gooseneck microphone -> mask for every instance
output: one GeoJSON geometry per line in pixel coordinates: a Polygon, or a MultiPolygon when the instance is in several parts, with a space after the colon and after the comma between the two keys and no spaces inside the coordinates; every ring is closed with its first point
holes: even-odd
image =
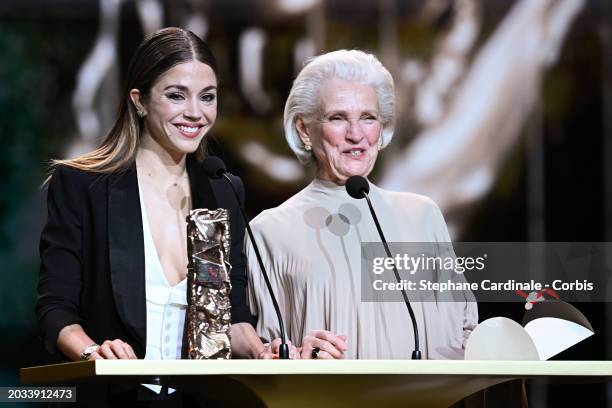
{"type": "MultiPolygon", "coordinates": [[[[347,179],[345,186],[347,192],[352,198],[359,199],[365,198],[369,207],[370,212],[374,221],[385,250],[388,258],[393,258],[370,199],[368,195],[369,191],[369,183],[364,177],[358,176],[352,176],[347,179]]],[[[412,353],[412,359],[419,360],[421,359],[421,352],[419,348],[419,334],[415,316],[405,290],[402,290],[401,292],[409,313],[412,323],[414,334],[414,349],[412,353]]],[[[401,279],[395,264],[393,262],[393,269],[397,282],[400,283],[401,279]]]]}
{"type": "Polygon", "coordinates": [[[289,359],[289,348],[287,344],[284,326],[281,313],[264,265],[257,245],[251,229],[243,206],[238,195],[238,193],[231,179],[227,173],[226,167],[223,161],[219,158],[215,156],[208,156],[203,163],[204,170],[209,178],[216,179],[224,178],[230,185],[236,199],[250,239],[254,249],[256,257],[263,275],[267,287],[276,313],[278,318],[280,330],[281,344],[279,350],[279,359],[289,359]]]}

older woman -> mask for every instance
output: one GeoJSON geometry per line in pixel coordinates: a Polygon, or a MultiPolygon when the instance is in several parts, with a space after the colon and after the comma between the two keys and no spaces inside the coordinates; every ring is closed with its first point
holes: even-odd
{"type": "MultiPolygon", "coordinates": [[[[352,175],[367,176],[374,167],[379,151],[390,143],[394,130],[394,87],[391,75],[374,55],[355,50],[339,50],[315,57],[302,69],[295,81],[285,106],[284,125],[287,142],[301,163],[315,165],[315,178],[308,186],[278,207],[263,212],[251,222],[259,244],[265,246],[262,255],[285,320],[288,335],[300,348],[302,358],[328,358],[395,359],[410,358],[414,342],[413,330],[405,304],[398,302],[361,302],[361,242],[380,242],[365,201],[350,198],[343,184],[352,175]]],[[[451,242],[441,212],[432,200],[416,194],[390,192],[371,185],[370,196],[387,239],[396,242],[451,242]]],[[[467,302],[456,303],[414,302],[413,306],[420,331],[423,358],[440,358],[449,356],[449,349],[460,350],[477,322],[476,304],[467,302]]],[[[278,337],[277,321],[250,245],[248,247],[249,300],[252,312],[259,316],[257,331],[264,338],[278,337]]]]}

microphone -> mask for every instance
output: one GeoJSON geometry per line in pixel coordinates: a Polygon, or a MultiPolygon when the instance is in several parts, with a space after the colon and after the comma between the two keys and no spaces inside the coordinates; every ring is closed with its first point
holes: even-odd
{"type": "Polygon", "coordinates": [[[219,157],[215,156],[208,156],[204,159],[203,164],[204,170],[209,178],[218,179],[222,177],[227,171],[224,163],[219,157]]]}
{"type": "Polygon", "coordinates": [[[247,218],[244,208],[239,198],[238,193],[231,179],[227,173],[226,167],[223,161],[219,158],[215,156],[207,156],[203,163],[204,170],[208,177],[214,179],[224,178],[230,185],[241,212],[242,217],[246,226],[247,232],[251,241],[268,290],[276,313],[278,318],[280,330],[281,344],[279,350],[279,359],[289,359],[289,348],[287,344],[284,326],[281,313],[264,265],[247,218]]]}
{"type": "MultiPolygon", "coordinates": [[[[368,204],[370,212],[374,221],[388,258],[393,258],[373,207],[368,195],[369,191],[369,183],[364,177],[355,175],[348,178],[345,185],[346,191],[352,198],[359,199],[365,198],[368,204]]],[[[402,290],[401,292],[409,313],[412,323],[414,334],[414,349],[412,353],[412,359],[416,360],[420,360],[422,356],[419,347],[419,339],[418,328],[413,310],[411,306],[405,290],[402,290]]],[[[394,262],[393,265],[393,269],[397,282],[400,283],[401,279],[394,262]]]]}
{"type": "Polygon", "coordinates": [[[369,184],[365,178],[360,176],[352,176],[347,179],[345,186],[348,194],[353,198],[357,199],[361,199],[369,193],[369,184]]]}

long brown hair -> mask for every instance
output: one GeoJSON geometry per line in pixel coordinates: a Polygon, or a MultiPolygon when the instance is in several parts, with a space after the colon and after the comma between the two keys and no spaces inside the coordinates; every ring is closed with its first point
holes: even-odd
{"type": "MultiPolygon", "coordinates": [[[[143,126],[143,119],[138,116],[136,108],[130,98],[130,89],[138,89],[145,100],[149,97],[151,88],[160,76],[177,64],[193,61],[199,61],[211,67],[216,76],[217,74],[216,59],[205,42],[192,32],[184,29],[173,27],[168,27],[157,31],[145,38],[138,47],[130,62],[123,90],[116,121],[97,149],[73,159],[63,160],[52,160],[51,171],[59,165],[65,165],[82,170],[98,173],[110,173],[123,170],[130,166],[135,159],[143,126]]],[[[195,155],[200,161],[204,158],[206,146],[204,137],[195,155]]]]}

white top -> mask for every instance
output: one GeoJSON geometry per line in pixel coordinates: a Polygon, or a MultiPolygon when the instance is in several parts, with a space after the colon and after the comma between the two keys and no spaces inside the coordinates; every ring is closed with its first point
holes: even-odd
{"type": "MultiPolygon", "coordinates": [[[[312,330],[321,329],[348,336],[347,359],[410,359],[414,344],[413,328],[404,302],[361,302],[361,242],[381,242],[365,200],[357,200],[350,197],[344,187],[326,181],[315,179],[311,184],[278,207],[263,212],[252,221],[251,225],[284,319],[287,335],[293,343],[299,346],[304,336],[312,330]]],[[[385,191],[371,184],[370,197],[388,242],[451,242],[441,211],[431,199],[416,194],[385,191]]],[[[477,305],[471,302],[431,302],[411,302],[419,329],[420,347],[424,358],[461,358],[466,339],[477,324],[477,305]]],[[[249,241],[246,246],[248,262],[248,300],[252,313],[259,316],[257,330],[260,336],[271,340],[279,336],[278,322],[252,247],[249,241]]]]}
{"type": "MultiPolygon", "coordinates": [[[[144,243],[145,265],[147,329],[145,360],[166,360],[181,359],[182,351],[182,344],[187,303],[187,282],[186,278],[174,286],[170,286],[164,273],[151,233],[144,201],[141,194],[140,197],[144,243]]],[[[146,384],[147,387],[158,393],[162,387],[146,384]]]]}

